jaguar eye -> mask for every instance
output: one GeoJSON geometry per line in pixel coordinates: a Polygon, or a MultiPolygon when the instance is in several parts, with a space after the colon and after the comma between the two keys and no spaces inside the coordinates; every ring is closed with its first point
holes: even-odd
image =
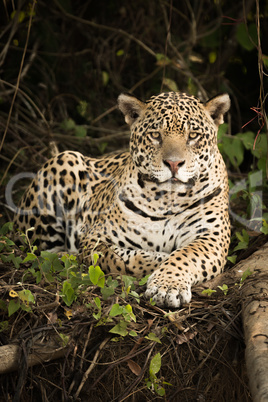
{"type": "Polygon", "coordinates": [[[161,140],[161,134],[159,132],[155,131],[156,132],[150,132],[149,135],[152,140],[159,141],[161,140]]]}
{"type": "Polygon", "coordinates": [[[190,139],[188,140],[193,140],[197,138],[199,135],[200,134],[196,132],[191,132],[193,133],[190,133],[188,138],[190,139]]]}

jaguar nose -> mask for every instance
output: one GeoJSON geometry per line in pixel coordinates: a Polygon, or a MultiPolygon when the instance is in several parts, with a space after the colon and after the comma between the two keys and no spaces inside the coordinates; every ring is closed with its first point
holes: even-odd
{"type": "Polygon", "coordinates": [[[170,169],[173,175],[175,175],[178,171],[178,169],[184,165],[185,161],[180,160],[178,161],[165,160],[163,161],[166,166],[170,169]]]}

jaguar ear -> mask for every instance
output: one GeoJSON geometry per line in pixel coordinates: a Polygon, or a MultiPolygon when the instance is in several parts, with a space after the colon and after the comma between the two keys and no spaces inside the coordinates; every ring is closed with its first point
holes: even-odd
{"type": "Polygon", "coordinates": [[[120,110],[121,110],[125,117],[125,120],[127,124],[132,125],[136,119],[142,115],[144,110],[145,110],[146,104],[141,101],[131,94],[123,93],[118,97],[118,106],[120,110]]]}
{"type": "Polygon", "coordinates": [[[204,106],[214,121],[216,125],[217,126],[218,126],[224,122],[223,117],[225,113],[229,110],[231,102],[228,94],[223,94],[213,98],[206,102],[204,106]]]}

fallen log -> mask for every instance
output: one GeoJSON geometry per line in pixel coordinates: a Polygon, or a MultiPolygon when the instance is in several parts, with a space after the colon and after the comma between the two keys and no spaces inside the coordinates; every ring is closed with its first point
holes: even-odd
{"type": "MultiPolygon", "coordinates": [[[[245,355],[249,385],[252,396],[254,402],[268,402],[268,242],[263,245],[246,259],[242,260],[231,269],[218,276],[214,279],[204,284],[203,287],[214,289],[225,284],[229,287],[236,283],[241,286],[240,293],[241,299],[244,336],[246,348],[245,355]],[[243,273],[248,270],[252,273],[241,285],[241,280],[243,273]]],[[[197,292],[200,293],[202,287],[196,287],[197,292]]]]}
{"type": "Polygon", "coordinates": [[[263,402],[268,401],[268,242],[263,247],[246,260],[239,263],[237,268],[250,269],[255,275],[248,277],[241,289],[243,305],[242,311],[246,351],[245,355],[250,388],[254,402],[263,402]]]}
{"type": "MultiPolygon", "coordinates": [[[[56,343],[52,338],[49,341],[42,343],[39,342],[31,346],[31,353],[27,357],[27,368],[41,363],[46,362],[60,358],[64,356],[68,348],[66,347],[59,347],[58,342],[56,343]]],[[[18,370],[20,366],[20,362],[23,351],[21,346],[18,344],[8,344],[0,347],[0,374],[2,374],[18,370]]]]}

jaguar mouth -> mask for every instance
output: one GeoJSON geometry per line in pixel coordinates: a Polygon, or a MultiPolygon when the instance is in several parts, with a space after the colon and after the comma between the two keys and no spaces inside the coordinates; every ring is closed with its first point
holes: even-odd
{"type": "Polygon", "coordinates": [[[164,181],[161,181],[157,178],[153,176],[145,175],[141,175],[140,178],[143,181],[148,181],[153,182],[159,185],[162,184],[166,183],[170,183],[175,186],[176,185],[180,185],[184,186],[188,189],[191,189],[195,184],[195,180],[194,178],[190,178],[187,182],[184,182],[180,180],[174,176],[164,181]]]}
{"type": "Polygon", "coordinates": [[[168,182],[171,183],[175,185],[181,184],[179,185],[183,185],[187,188],[192,188],[195,184],[195,180],[192,178],[190,179],[186,182],[184,182],[175,177],[173,177],[169,179],[164,182],[168,182]]]}

